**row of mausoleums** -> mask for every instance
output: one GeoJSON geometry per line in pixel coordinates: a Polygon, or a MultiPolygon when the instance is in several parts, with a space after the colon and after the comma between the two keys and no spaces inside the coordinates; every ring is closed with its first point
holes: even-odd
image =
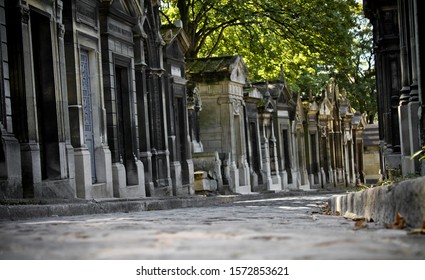
{"type": "Polygon", "coordinates": [[[104,1],[74,0],[32,0],[0,1],[0,129],[0,198],[98,198],[191,195],[196,190],[212,190],[248,193],[253,191],[321,188],[328,185],[349,184],[365,180],[363,131],[365,126],[362,116],[354,114],[343,92],[331,81],[319,100],[302,100],[300,95],[290,93],[283,80],[269,83],[247,83],[247,67],[239,56],[187,61],[188,72],[184,56],[189,43],[180,26],[159,26],[159,1],[127,0],[104,1]]]}
{"type": "MultiPolygon", "coordinates": [[[[188,95],[198,107],[190,115],[200,124],[191,136],[195,149],[193,156],[195,170],[206,170],[207,172],[196,174],[203,179],[200,188],[209,189],[228,187],[231,191],[239,193],[269,190],[275,191],[320,188],[327,186],[350,185],[368,180],[376,181],[379,170],[379,158],[376,141],[368,141],[365,146],[363,137],[364,131],[374,131],[373,127],[366,127],[363,117],[352,109],[344,92],[340,92],[333,79],[315,101],[311,96],[304,99],[298,94],[292,93],[287,87],[284,79],[272,82],[248,83],[247,66],[240,57],[229,56],[206,59],[198,59],[187,62],[187,73],[192,86],[188,88],[188,95]],[[368,162],[369,172],[365,173],[365,157],[368,162]]],[[[367,138],[374,139],[369,132],[367,138]]]]}
{"type": "Polygon", "coordinates": [[[423,84],[425,80],[425,72],[421,70],[425,63],[425,19],[420,15],[425,7],[425,2],[421,0],[363,0],[364,10],[373,27],[376,68],[380,132],[381,162],[381,167],[386,177],[414,174],[420,174],[425,175],[425,161],[412,160],[411,157],[425,145],[425,112],[424,108],[425,94],[423,84]]]}

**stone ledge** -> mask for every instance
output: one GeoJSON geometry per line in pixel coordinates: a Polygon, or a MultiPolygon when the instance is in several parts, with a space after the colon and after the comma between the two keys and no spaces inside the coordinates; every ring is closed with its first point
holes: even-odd
{"type": "Polygon", "coordinates": [[[333,213],[338,212],[345,216],[352,216],[363,217],[370,221],[387,224],[394,224],[397,213],[404,217],[408,227],[416,228],[420,228],[425,220],[425,177],[409,180],[393,184],[394,185],[376,187],[359,192],[355,192],[342,195],[336,195],[329,198],[328,205],[333,213]]]}

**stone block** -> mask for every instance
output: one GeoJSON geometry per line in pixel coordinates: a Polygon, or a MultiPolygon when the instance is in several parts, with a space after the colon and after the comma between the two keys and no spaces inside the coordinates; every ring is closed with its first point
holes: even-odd
{"type": "Polygon", "coordinates": [[[203,184],[202,180],[204,179],[204,173],[207,173],[204,171],[195,171],[193,174],[195,179],[194,183],[194,187],[195,191],[202,191],[203,189],[203,184]]]}
{"type": "Polygon", "coordinates": [[[37,196],[35,197],[42,198],[47,198],[68,199],[72,199],[76,197],[75,184],[74,186],[73,180],[68,179],[65,179],[61,180],[56,180],[52,181],[46,180],[41,183],[38,191],[39,191],[37,196]]]}
{"type": "Polygon", "coordinates": [[[250,194],[251,192],[251,187],[248,185],[242,186],[240,185],[236,187],[236,193],[243,194],[250,194]]]}
{"type": "Polygon", "coordinates": [[[218,187],[217,181],[213,179],[209,178],[208,173],[204,171],[197,171],[193,173],[195,178],[194,187],[195,191],[210,191],[212,192],[217,191],[218,187]]]}
{"type": "Polygon", "coordinates": [[[76,193],[79,198],[89,199],[93,198],[90,193],[89,188],[92,184],[92,178],[91,165],[90,154],[87,148],[80,148],[75,150],[74,155],[75,160],[75,164],[76,184],[77,188],[76,193]]]}
{"type": "Polygon", "coordinates": [[[384,224],[393,224],[398,213],[405,218],[408,227],[416,228],[420,228],[425,220],[425,176],[421,178],[403,181],[399,183],[387,186],[376,187],[352,194],[337,196],[332,196],[328,201],[330,209],[334,212],[338,211],[342,213],[341,210],[346,209],[350,216],[364,217],[368,220],[384,224]]]}
{"type": "Polygon", "coordinates": [[[114,197],[120,197],[120,188],[126,186],[127,182],[126,181],[126,177],[124,165],[123,165],[120,163],[113,163],[112,166],[113,187],[113,191],[114,197]]]}
{"type": "Polygon", "coordinates": [[[106,146],[103,146],[96,148],[95,152],[96,156],[96,173],[98,182],[106,184],[105,185],[105,189],[107,196],[105,197],[113,197],[113,187],[112,168],[112,164],[111,153],[108,147],[106,146]]]}

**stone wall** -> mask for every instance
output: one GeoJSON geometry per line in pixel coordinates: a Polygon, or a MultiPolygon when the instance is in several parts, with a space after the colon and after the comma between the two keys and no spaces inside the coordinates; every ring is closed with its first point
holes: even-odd
{"type": "Polygon", "coordinates": [[[333,196],[328,200],[328,204],[333,213],[337,212],[341,215],[351,218],[356,217],[361,218],[378,223],[393,225],[396,221],[397,214],[401,215],[405,220],[408,227],[415,228],[421,228],[425,219],[425,178],[423,178],[409,180],[391,185],[372,188],[359,192],[351,193],[344,195],[333,196]]]}

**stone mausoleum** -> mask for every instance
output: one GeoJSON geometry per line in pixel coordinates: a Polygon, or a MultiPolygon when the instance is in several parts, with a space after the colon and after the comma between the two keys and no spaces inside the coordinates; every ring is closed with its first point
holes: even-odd
{"type": "MultiPolygon", "coordinates": [[[[288,88],[283,76],[277,81],[249,82],[249,71],[241,56],[231,56],[185,60],[185,54],[189,47],[189,41],[179,20],[172,25],[161,25],[159,17],[160,1],[128,0],[0,0],[0,199],[17,198],[80,198],[85,199],[108,198],[138,198],[148,196],[179,196],[192,195],[197,191],[244,193],[271,191],[305,190],[363,182],[368,174],[364,174],[363,141],[364,119],[352,109],[343,90],[332,80],[318,98],[293,92],[288,88]]],[[[399,113],[411,116],[417,111],[414,86],[405,112],[401,108],[399,113]]],[[[389,106],[393,122],[398,111],[389,106]]],[[[410,153],[417,143],[412,139],[410,153]]]]}
{"type": "Polygon", "coordinates": [[[193,170],[188,122],[184,55],[188,44],[179,22],[174,26],[161,26],[159,18],[159,1],[125,0],[118,1],[60,0],[41,1],[37,0],[2,1],[0,2],[1,48],[0,124],[1,128],[0,169],[1,197],[88,198],[187,195],[193,193],[193,170]]]}
{"type": "Polygon", "coordinates": [[[363,0],[365,14],[373,26],[376,67],[379,119],[379,135],[381,159],[381,168],[384,177],[389,178],[402,175],[419,174],[425,175],[425,161],[419,162],[417,158],[411,161],[411,157],[425,145],[425,115],[424,106],[425,94],[423,85],[425,72],[421,70],[425,63],[425,35],[425,26],[424,19],[421,14],[425,7],[425,2],[420,0],[363,0]]]}
{"type": "Polygon", "coordinates": [[[215,180],[219,189],[240,193],[264,191],[306,190],[328,186],[349,185],[364,182],[363,133],[365,126],[365,119],[351,107],[345,92],[340,91],[335,81],[331,80],[319,98],[310,97],[306,98],[289,90],[283,77],[277,81],[250,83],[248,79],[248,69],[240,56],[226,56],[206,59],[195,59],[187,62],[188,77],[194,85],[191,95],[196,97],[198,104],[202,104],[195,117],[191,119],[191,127],[196,128],[196,141],[198,150],[193,153],[195,173],[202,171],[212,175],[200,177],[204,180],[215,180]],[[217,170],[221,170],[221,174],[217,176],[217,170]]]}

